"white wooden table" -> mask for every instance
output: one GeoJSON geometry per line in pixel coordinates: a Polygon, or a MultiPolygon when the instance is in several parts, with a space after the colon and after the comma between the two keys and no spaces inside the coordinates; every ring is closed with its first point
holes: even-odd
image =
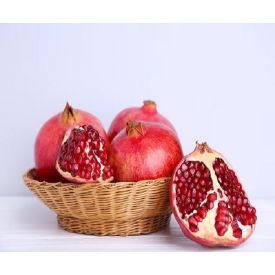
{"type": "Polygon", "coordinates": [[[179,227],[173,218],[169,227],[159,232],[147,235],[126,237],[104,237],[90,236],[66,232],[59,227],[57,223],[55,214],[48,209],[35,197],[0,197],[0,251],[222,251],[275,251],[275,201],[269,200],[259,200],[253,201],[258,211],[258,221],[256,229],[252,237],[240,247],[232,249],[224,248],[211,249],[203,247],[187,239],[182,233],[179,227]]]}

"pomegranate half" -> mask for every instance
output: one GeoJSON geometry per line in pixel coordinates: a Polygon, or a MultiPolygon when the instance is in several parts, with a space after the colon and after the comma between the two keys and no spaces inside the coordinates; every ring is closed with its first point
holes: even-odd
{"type": "Polygon", "coordinates": [[[109,147],[109,157],[110,163],[114,170],[116,181],[134,182],[144,180],[155,179],[165,177],[171,177],[174,169],[183,156],[181,146],[176,134],[169,128],[162,124],[149,122],[131,122],[127,122],[127,126],[114,138],[109,147]]]}
{"type": "Polygon", "coordinates": [[[174,171],[170,187],[170,199],[173,212],[183,232],[186,236],[199,243],[206,246],[236,246],[244,242],[253,232],[255,228],[256,218],[256,209],[251,205],[242,185],[234,170],[226,159],[219,153],[212,149],[205,143],[197,144],[195,150],[184,158],[174,171]]]}
{"type": "Polygon", "coordinates": [[[110,143],[116,135],[123,129],[128,121],[142,121],[162,123],[170,128],[175,132],[177,132],[176,131],[171,122],[157,111],[157,106],[155,102],[150,100],[147,100],[143,102],[143,106],[141,107],[133,107],[127,108],[123,110],[119,113],[117,115],[112,122],[108,132],[108,136],[110,143]]]}
{"type": "Polygon", "coordinates": [[[106,134],[100,121],[93,115],[87,112],[78,109],[74,109],[67,103],[65,107],[64,111],[56,115],[51,118],[43,125],[38,134],[36,138],[35,145],[35,158],[36,176],[38,180],[57,181],[62,180],[55,167],[58,154],[63,139],[66,131],[70,128],[76,125],[80,125],[87,124],[92,125],[99,133],[104,140],[108,140],[106,134]]]}

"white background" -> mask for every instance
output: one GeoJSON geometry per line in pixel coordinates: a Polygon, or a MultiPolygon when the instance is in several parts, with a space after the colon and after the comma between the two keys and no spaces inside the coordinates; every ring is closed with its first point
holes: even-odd
{"type": "Polygon", "coordinates": [[[135,25],[105,24],[103,25],[0,25],[0,112],[2,129],[0,133],[0,195],[30,195],[22,180],[23,172],[34,165],[33,154],[33,147],[36,134],[46,119],[63,109],[66,101],[77,107],[98,115],[107,130],[113,117],[124,107],[141,105],[143,99],[152,99],[158,103],[159,111],[170,119],[178,131],[185,154],[192,151],[196,140],[206,141],[214,148],[226,155],[239,174],[251,199],[256,198],[275,198],[274,180],[275,124],[275,25],[203,24],[190,25],[186,24],[178,25],[173,24],[135,25]]]}

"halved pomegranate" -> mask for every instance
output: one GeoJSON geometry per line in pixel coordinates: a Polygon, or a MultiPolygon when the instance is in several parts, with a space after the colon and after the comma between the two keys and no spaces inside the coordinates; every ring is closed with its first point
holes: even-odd
{"type": "Polygon", "coordinates": [[[198,144],[192,154],[188,154],[177,167],[172,178],[170,189],[170,199],[173,212],[183,232],[186,236],[203,245],[210,246],[236,246],[244,242],[253,232],[255,228],[256,218],[256,210],[250,203],[241,183],[233,169],[226,159],[219,153],[211,149],[206,143],[198,144]]]}
{"type": "Polygon", "coordinates": [[[71,182],[81,183],[94,182],[109,182],[113,180],[113,170],[109,164],[107,159],[107,155],[105,141],[93,127],[89,125],[85,125],[81,126],[77,126],[67,131],[64,138],[61,146],[56,164],[56,169],[63,177],[71,182]]]}

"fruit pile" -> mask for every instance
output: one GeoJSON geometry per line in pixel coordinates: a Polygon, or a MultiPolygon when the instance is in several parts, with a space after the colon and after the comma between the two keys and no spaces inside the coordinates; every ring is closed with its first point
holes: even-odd
{"type": "Polygon", "coordinates": [[[170,189],[170,202],[172,210],[184,234],[191,239],[203,245],[210,246],[235,246],[245,241],[254,232],[256,221],[256,210],[250,203],[242,185],[234,170],[225,158],[205,143],[197,144],[195,149],[191,154],[184,156],[178,136],[171,122],[158,112],[154,101],[144,101],[143,107],[132,107],[121,111],[114,119],[107,134],[98,118],[87,112],[77,109],[73,109],[67,102],[64,111],[50,118],[42,127],[37,136],[35,144],[35,157],[36,179],[40,181],[57,182],[69,182],[77,184],[92,184],[96,182],[136,182],[167,177],[171,178],[170,189]]]}

